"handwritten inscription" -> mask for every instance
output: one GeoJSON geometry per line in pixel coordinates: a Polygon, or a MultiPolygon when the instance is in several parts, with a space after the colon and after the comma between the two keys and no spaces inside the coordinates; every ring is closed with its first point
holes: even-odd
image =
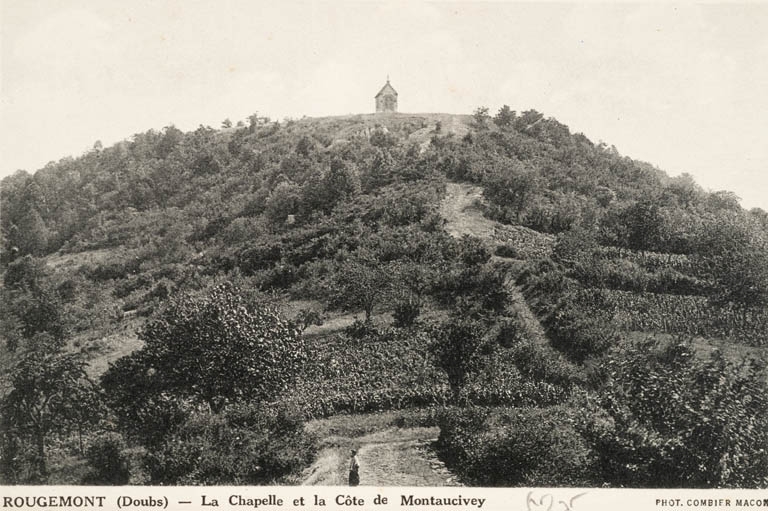
{"type": "Polygon", "coordinates": [[[546,493],[537,497],[533,491],[530,491],[527,496],[526,501],[527,511],[575,511],[575,501],[586,494],[588,492],[584,492],[561,499],[555,500],[554,494],[546,493]]]}

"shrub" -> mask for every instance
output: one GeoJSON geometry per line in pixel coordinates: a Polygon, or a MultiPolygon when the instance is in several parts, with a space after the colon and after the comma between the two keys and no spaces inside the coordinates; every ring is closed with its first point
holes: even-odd
{"type": "Polygon", "coordinates": [[[518,318],[508,318],[501,321],[496,339],[499,345],[505,348],[510,348],[519,344],[524,340],[524,331],[518,318]]]}
{"type": "Polygon", "coordinates": [[[139,272],[141,267],[142,259],[137,256],[131,257],[129,254],[112,261],[101,263],[97,263],[90,266],[86,266],[86,273],[90,279],[98,281],[100,280],[104,281],[114,279],[122,279],[139,272]]]}
{"type": "Polygon", "coordinates": [[[496,247],[495,251],[495,255],[500,257],[513,258],[518,258],[519,254],[517,249],[514,245],[509,243],[505,243],[496,247]]]}
{"type": "Polygon", "coordinates": [[[642,487],[734,487],[739,488],[768,487],[768,390],[763,369],[753,360],[737,364],[728,362],[717,349],[705,360],[696,356],[690,344],[678,342],[662,346],[652,340],[630,345],[624,353],[611,355],[608,364],[610,378],[603,391],[599,409],[592,411],[591,418],[584,426],[584,431],[599,456],[599,466],[603,479],[614,485],[642,487]]]}
{"type": "Polygon", "coordinates": [[[471,484],[486,486],[586,486],[592,484],[592,457],[588,444],[575,428],[577,410],[561,406],[544,408],[498,409],[492,412],[481,408],[472,408],[446,411],[440,419],[440,436],[438,442],[438,451],[449,466],[471,484]]]}
{"type": "Polygon", "coordinates": [[[92,471],[85,477],[84,483],[98,485],[124,485],[128,483],[130,476],[128,457],[125,453],[125,445],[121,435],[114,433],[107,433],[96,438],[86,451],[86,458],[92,471]]]}
{"type": "Polygon", "coordinates": [[[344,329],[344,332],[349,336],[355,339],[360,339],[368,337],[375,337],[379,335],[380,331],[372,321],[366,321],[355,319],[355,321],[344,329]]]}
{"type": "Polygon", "coordinates": [[[584,308],[575,301],[575,295],[569,294],[551,315],[543,321],[548,336],[553,346],[577,362],[583,362],[587,359],[601,355],[618,342],[619,337],[611,323],[611,314],[602,308],[591,309],[589,314],[585,314],[584,308]]]}
{"type": "Polygon", "coordinates": [[[410,300],[407,300],[396,303],[393,311],[394,325],[399,328],[405,328],[413,325],[421,312],[421,308],[418,302],[410,300]]]}
{"type": "Polygon", "coordinates": [[[471,375],[482,367],[481,357],[488,345],[483,337],[484,327],[481,322],[463,319],[452,319],[434,328],[432,335],[434,339],[430,346],[430,351],[435,365],[445,372],[451,389],[454,402],[458,401],[462,389],[471,375]]]}
{"type": "Polygon", "coordinates": [[[242,485],[273,484],[292,474],[297,473],[311,462],[316,450],[314,439],[305,433],[303,424],[296,414],[283,409],[279,410],[252,405],[243,404],[231,407],[219,414],[201,413],[193,414],[187,422],[160,446],[149,451],[143,459],[152,484],[175,485],[242,485]]]}
{"type": "Polygon", "coordinates": [[[532,340],[526,339],[512,348],[512,357],[521,374],[534,381],[543,381],[568,388],[580,380],[581,374],[575,372],[575,366],[568,362],[563,355],[550,348],[545,347],[532,340]]]}
{"type": "Polygon", "coordinates": [[[260,302],[246,291],[229,281],[216,287],[205,296],[183,295],[173,298],[167,308],[146,324],[139,337],[146,343],[140,350],[118,360],[102,377],[102,385],[106,390],[113,408],[123,424],[131,430],[146,433],[148,443],[157,441],[156,429],[170,431],[187,412],[182,407],[204,405],[217,412],[229,403],[271,400],[279,393],[289,387],[306,358],[303,341],[295,325],[281,316],[275,306],[260,302]]]}
{"type": "Polygon", "coordinates": [[[486,309],[486,311],[501,312],[509,300],[509,291],[506,285],[506,272],[499,268],[495,268],[488,265],[481,265],[453,271],[443,274],[436,285],[438,298],[441,302],[447,305],[452,305],[459,309],[468,310],[486,309]]]}

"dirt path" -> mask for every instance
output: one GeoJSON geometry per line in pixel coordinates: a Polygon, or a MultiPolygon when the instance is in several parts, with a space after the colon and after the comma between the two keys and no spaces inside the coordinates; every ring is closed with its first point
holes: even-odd
{"type": "MultiPolygon", "coordinates": [[[[430,446],[437,438],[438,428],[418,428],[426,431],[416,433],[418,438],[410,440],[365,443],[358,451],[358,458],[360,465],[360,478],[362,486],[455,486],[459,485],[456,479],[432,453],[430,446]]],[[[409,431],[404,431],[405,435],[408,436],[409,431]]]]}
{"type": "Polygon", "coordinates": [[[409,135],[409,141],[419,144],[421,153],[425,152],[429,147],[434,136],[441,137],[452,136],[459,139],[468,133],[469,129],[467,125],[467,116],[462,115],[444,114],[428,114],[428,123],[425,127],[415,131],[409,135]],[[441,129],[437,132],[437,124],[440,123],[441,129]]]}
{"type": "MultiPolygon", "coordinates": [[[[440,213],[446,220],[445,230],[454,237],[460,237],[464,235],[471,235],[481,239],[490,247],[499,244],[500,233],[503,237],[524,235],[530,230],[517,226],[507,226],[485,217],[477,204],[483,200],[481,187],[467,183],[454,183],[449,182],[446,186],[446,194],[440,206],[440,213]]],[[[562,364],[570,364],[564,357],[553,349],[540,322],[525,300],[519,287],[509,280],[506,284],[509,293],[510,307],[517,312],[521,320],[520,324],[524,332],[524,336],[540,345],[549,352],[551,356],[560,360],[562,364]]],[[[499,260],[508,259],[493,255],[492,259],[499,260]]]]}
{"type": "Polygon", "coordinates": [[[301,484],[311,485],[347,486],[348,482],[348,472],[350,449],[356,449],[360,468],[360,485],[377,487],[392,486],[459,486],[457,479],[436,456],[431,447],[440,432],[438,427],[395,427],[390,424],[397,411],[386,414],[367,416],[337,416],[310,424],[309,428],[321,437],[322,448],[312,466],[305,471],[301,484]]]}
{"type": "Polygon", "coordinates": [[[482,189],[475,185],[464,183],[446,183],[446,195],[440,206],[440,213],[447,222],[445,228],[448,233],[455,237],[460,237],[464,235],[472,235],[487,241],[492,240],[495,228],[497,223],[484,217],[480,209],[476,206],[477,202],[482,200],[482,189]]]}

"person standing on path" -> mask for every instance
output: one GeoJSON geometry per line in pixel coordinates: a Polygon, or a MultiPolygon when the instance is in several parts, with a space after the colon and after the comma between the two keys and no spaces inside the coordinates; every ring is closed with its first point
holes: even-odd
{"type": "Polygon", "coordinates": [[[356,455],[357,451],[353,449],[349,452],[351,452],[351,456],[349,472],[349,486],[358,486],[360,481],[359,476],[359,463],[356,455]]]}

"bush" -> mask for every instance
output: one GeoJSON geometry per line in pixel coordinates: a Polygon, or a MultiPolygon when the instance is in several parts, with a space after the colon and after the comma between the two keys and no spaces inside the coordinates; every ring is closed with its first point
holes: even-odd
{"type": "Polygon", "coordinates": [[[512,348],[512,357],[521,374],[533,381],[543,381],[569,389],[574,383],[578,383],[584,377],[575,371],[574,365],[568,362],[563,355],[550,348],[540,345],[535,341],[526,339],[512,348]]]}
{"type": "Polygon", "coordinates": [[[402,301],[396,304],[393,311],[394,325],[399,328],[403,328],[411,326],[415,323],[421,311],[420,304],[414,301],[406,300],[408,301],[402,301]]]}
{"type": "Polygon", "coordinates": [[[175,485],[256,485],[273,484],[299,472],[311,462],[316,451],[314,439],[305,433],[303,424],[296,414],[288,411],[244,404],[231,407],[219,414],[196,413],[174,434],[167,438],[165,442],[145,455],[144,464],[152,484],[175,485]]]}
{"type": "Polygon", "coordinates": [[[554,314],[543,322],[553,346],[564,353],[576,362],[583,362],[589,358],[600,356],[618,342],[619,337],[610,323],[610,314],[600,309],[591,310],[588,316],[578,304],[568,303],[559,307],[554,314]]]}
{"type": "Polygon", "coordinates": [[[122,279],[126,278],[130,275],[137,274],[141,268],[142,259],[137,256],[133,257],[127,256],[120,257],[113,261],[98,263],[90,266],[86,266],[86,273],[91,280],[100,281],[104,281],[114,279],[122,279]]]}
{"type": "Polygon", "coordinates": [[[368,337],[375,337],[380,335],[380,331],[372,321],[366,321],[355,319],[355,321],[344,329],[344,332],[350,337],[357,339],[362,339],[368,337]]]}
{"type": "Polygon", "coordinates": [[[599,468],[604,480],[616,486],[650,487],[741,488],[768,487],[768,392],[764,371],[756,362],[729,363],[717,349],[704,361],[695,354],[690,344],[681,341],[663,347],[651,340],[631,345],[624,354],[614,354],[609,359],[607,372],[611,376],[602,393],[601,409],[593,410],[584,430],[599,458],[599,468]]]}
{"type": "Polygon", "coordinates": [[[498,409],[492,412],[487,409],[473,408],[446,411],[440,419],[439,453],[450,467],[473,485],[492,486],[585,486],[593,484],[592,466],[593,462],[588,444],[575,428],[575,418],[580,411],[563,406],[544,408],[498,409]]]}
{"type": "Polygon", "coordinates": [[[499,268],[493,268],[489,264],[451,271],[442,275],[437,284],[437,297],[444,305],[451,305],[463,310],[482,310],[500,313],[509,301],[509,291],[506,285],[506,272],[499,268]]]}
{"type": "Polygon", "coordinates": [[[133,433],[138,432],[146,444],[159,441],[157,431],[170,431],[188,414],[190,407],[203,406],[217,412],[229,403],[271,401],[275,396],[290,387],[306,358],[304,343],[296,326],[281,316],[275,306],[261,302],[246,289],[227,281],[201,297],[190,293],[174,297],[163,311],[145,325],[139,336],[146,343],[141,349],[116,361],[101,378],[113,410],[126,428],[133,433]]]}
{"type": "Polygon", "coordinates": [[[86,458],[92,470],[85,478],[84,483],[95,485],[124,485],[128,483],[130,476],[128,458],[124,451],[125,447],[122,436],[116,433],[107,433],[96,438],[86,451],[86,458]]]}
{"type": "Polygon", "coordinates": [[[514,245],[509,243],[505,243],[496,247],[495,251],[495,255],[500,257],[513,258],[518,258],[519,254],[517,249],[514,245]]]}

